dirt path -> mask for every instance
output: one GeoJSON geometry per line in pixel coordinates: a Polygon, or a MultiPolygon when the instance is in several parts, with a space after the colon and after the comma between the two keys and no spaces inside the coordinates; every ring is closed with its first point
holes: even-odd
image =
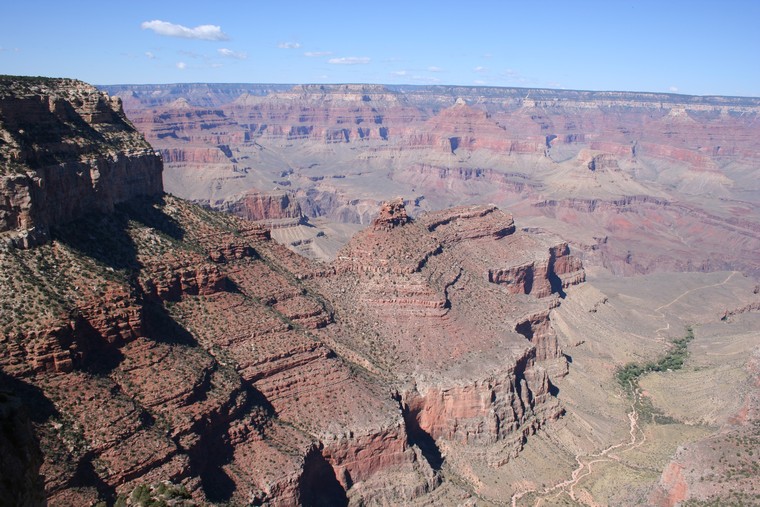
{"type": "MultiPolygon", "coordinates": [[[[639,415],[636,407],[641,395],[639,389],[632,389],[633,397],[631,404],[631,410],[628,414],[630,440],[614,444],[599,452],[589,455],[581,453],[574,455],[578,466],[572,473],[570,478],[539,491],[535,489],[529,489],[514,494],[511,499],[511,507],[517,507],[517,502],[527,494],[539,492],[533,507],[538,507],[542,505],[545,499],[556,498],[565,493],[574,501],[592,507],[602,507],[586,492],[576,493],[574,488],[580,480],[590,476],[594,472],[593,465],[604,462],[620,461],[621,457],[611,452],[617,450],[621,453],[632,450],[644,444],[647,439],[638,424],[639,415]]],[[[685,291],[669,302],[660,306],[654,310],[665,322],[666,326],[660,328],[655,331],[656,335],[662,339],[661,332],[670,329],[670,325],[663,311],[687,295],[698,290],[720,286],[725,284],[738,272],[732,271],[722,282],[698,287],[685,291]]]]}
{"type": "MultiPolygon", "coordinates": [[[[627,414],[629,419],[629,430],[630,440],[611,445],[603,450],[590,455],[576,454],[575,459],[578,464],[577,468],[573,471],[570,478],[540,491],[539,496],[534,503],[535,507],[542,505],[545,499],[558,497],[566,492],[573,500],[587,505],[598,506],[593,500],[586,495],[578,496],[574,490],[574,488],[580,480],[592,474],[593,470],[592,466],[597,463],[613,461],[619,461],[621,457],[609,453],[619,449],[623,452],[633,449],[644,443],[645,438],[638,425],[638,414],[635,407],[639,394],[637,390],[631,403],[631,411],[627,414]]],[[[538,490],[532,489],[513,494],[511,502],[512,507],[516,507],[519,500],[527,494],[536,492],[538,490]]]]}
{"type": "Polygon", "coordinates": [[[704,289],[720,286],[726,284],[732,277],[738,273],[737,271],[732,271],[722,282],[698,287],[685,291],[668,303],[662,305],[654,310],[666,323],[665,327],[660,328],[655,331],[658,335],[662,332],[670,329],[670,323],[666,319],[665,314],[661,311],[666,308],[667,308],[675,303],[685,296],[693,292],[704,289]]]}

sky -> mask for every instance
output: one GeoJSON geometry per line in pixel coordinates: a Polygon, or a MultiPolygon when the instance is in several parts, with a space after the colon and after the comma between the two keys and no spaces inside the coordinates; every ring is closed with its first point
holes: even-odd
{"type": "Polygon", "coordinates": [[[0,28],[0,74],[72,77],[96,84],[131,84],[197,82],[268,83],[357,83],[474,85],[682,93],[696,95],[760,96],[760,0],[640,0],[447,1],[407,0],[363,1],[277,0],[215,1],[134,0],[126,2],[3,0],[0,28]]]}

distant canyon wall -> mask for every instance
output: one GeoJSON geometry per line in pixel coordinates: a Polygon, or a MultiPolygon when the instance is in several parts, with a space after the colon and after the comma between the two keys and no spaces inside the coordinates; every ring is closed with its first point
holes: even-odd
{"type": "Polygon", "coordinates": [[[201,85],[159,85],[105,87],[123,99],[128,116],[164,156],[166,189],[179,195],[253,219],[271,217],[272,196],[287,195],[304,216],[368,225],[383,201],[401,195],[413,216],[456,205],[493,203],[515,212],[523,224],[559,233],[585,261],[624,275],[656,271],[737,269],[749,274],[760,274],[760,261],[754,253],[760,249],[760,149],[756,141],[760,133],[760,98],[702,97],[669,94],[440,86],[327,85],[201,85]]]}

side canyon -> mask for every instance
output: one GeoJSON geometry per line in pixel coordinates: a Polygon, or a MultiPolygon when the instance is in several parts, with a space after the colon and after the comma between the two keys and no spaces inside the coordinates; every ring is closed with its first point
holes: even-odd
{"type": "Polygon", "coordinates": [[[362,85],[134,85],[95,87],[77,80],[2,76],[0,88],[0,499],[18,505],[141,505],[151,500],[172,505],[703,505],[758,502],[759,383],[760,274],[759,99],[614,92],[362,85]],[[623,368],[639,375],[620,381],[623,368]]]}

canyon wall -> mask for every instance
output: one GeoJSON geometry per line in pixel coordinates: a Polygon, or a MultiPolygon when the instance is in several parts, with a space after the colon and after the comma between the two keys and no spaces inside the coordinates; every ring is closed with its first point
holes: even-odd
{"type": "MultiPolygon", "coordinates": [[[[412,216],[453,206],[492,203],[519,213],[525,225],[560,234],[585,261],[624,275],[672,270],[699,271],[735,269],[758,274],[758,194],[758,98],[700,97],[671,94],[438,86],[322,85],[277,86],[271,85],[183,85],[175,90],[165,85],[105,87],[125,100],[128,116],[166,158],[166,187],[175,194],[252,217],[244,205],[231,204],[249,193],[286,193],[319,228],[319,220],[367,225],[390,196],[402,196],[412,216]],[[695,232],[687,236],[675,232],[684,228],[695,232]]],[[[324,228],[336,242],[345,243],[349,237],[324,228]]],[[[303,240],[294,228],[293,244],[303,240]]],[[[310,255],[324,257],[324,252],[314,248],[310,255]]]]}
{"type": "MultiPolygon", "coordinates": [[[[412,219],[402,199],[382,204],[380,215],[339,252],[332,264],[312,262],[273,242],[268,228],[161,193],[161,161],[122,116],[117,103],[78,81],[8,80],[3,112],[5,169],[38,185],[27,194],[6,185],[18,218],[5,233],[21,237],[33,228],[45,229],[45,242],[9,240],[0,249],[0,291],[5,295],[0,320],[0,442],[4,463],[14,468],[14,484],[2,483],[7,498],[58,505],[114,503],[144,496],[201,503],[292,505],[401,504],[467,496],[470,489],[454,479],[467,472],[452,465],[444,472],[447,442],[465,442],[492,456],[489,467],[504,467],[564,412],[552,389],[550,366],[564,361],[551,328],[551,310],[561,303],[563,287],[583,280],[583,268],[558,237],[517,230],[512,217],[495,206],[464,206],[412,219]],[[532,291],[506,278],[488,279],[497,269],[526,280],[525,270],[535,277],[532,291]],[[28,107],[10,107],[21,99],[28,107]]],[[[244,209],[275,221],[301,216],[298,202],[277,194],[250,194],[244,209]]]]}
{"type": "Polygon", "coordinates": [[[115,204],[143,195],[158,195],[163,191],[160,159],[151,147],[129,122],[123,112],[120,99],[109,97],[92,86],[75,80],[34,78],[16,79],[0,78],[0,163],[2,167],[0,178],[0,233],[4,241],[26,246],[47,236],[50,227],[72,220],[92,211],[112,211],[115,204]]]}

